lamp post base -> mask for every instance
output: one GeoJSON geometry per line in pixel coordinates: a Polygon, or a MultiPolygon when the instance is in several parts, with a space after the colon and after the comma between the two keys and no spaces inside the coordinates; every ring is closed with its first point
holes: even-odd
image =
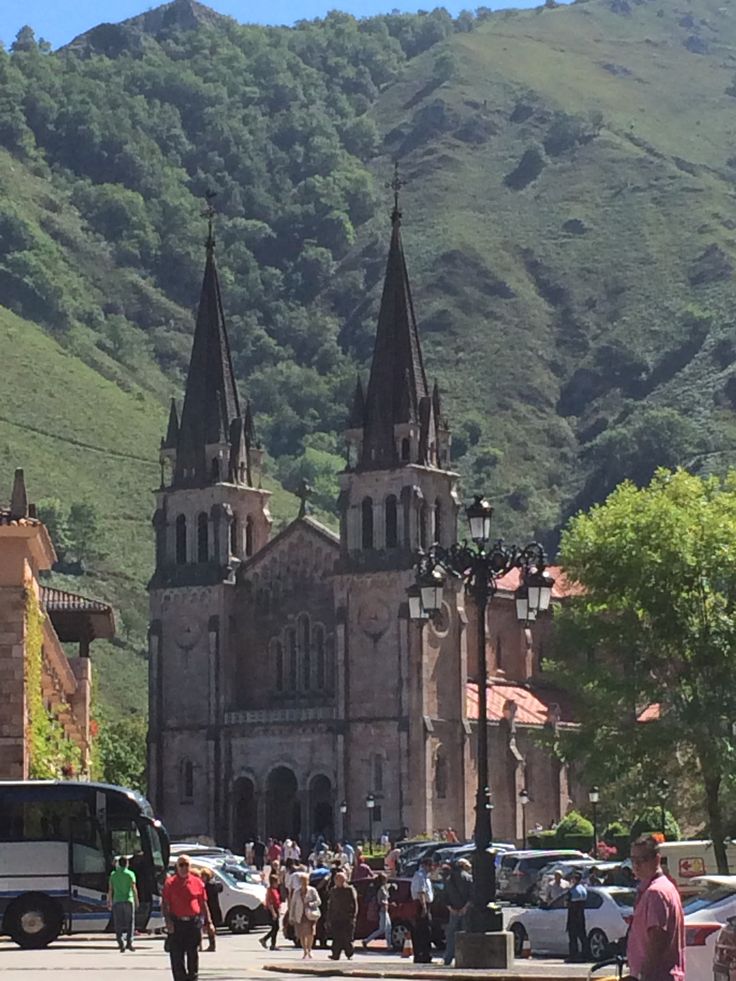
{"type": "Polygon", "coordinates": [[[514,938],[511,932],[502,930],[485,933],[476,933],[460,932],[456,934],[455,963],[457,968],[491,969],[495,968],[506,969],[514,965],[514,938]]]}

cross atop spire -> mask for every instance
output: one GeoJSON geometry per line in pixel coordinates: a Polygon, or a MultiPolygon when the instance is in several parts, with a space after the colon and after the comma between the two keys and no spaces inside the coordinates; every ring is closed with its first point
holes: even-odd
{"type": "Polygon", "coordinates": [[[399,205],[399,194],[401,190],[408,183],[400,176],[399,159],[394,159],[394,172],[393,179],[387,183],[386,187],[394,191],[394,207],[390,217],[393,225],[400,223],[402,215],[399,205]]]}

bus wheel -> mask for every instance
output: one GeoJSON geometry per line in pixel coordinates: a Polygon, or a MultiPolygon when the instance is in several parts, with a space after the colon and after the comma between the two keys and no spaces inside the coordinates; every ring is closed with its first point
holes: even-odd
{"type": "Polygon", "coordinates": [[[20,947],[28,949],[44,948],[58,938],[63,924],[62,910],[56,902],[41,894],[29,893],[14,901],[5,912],[4,929],[20,947]]]}

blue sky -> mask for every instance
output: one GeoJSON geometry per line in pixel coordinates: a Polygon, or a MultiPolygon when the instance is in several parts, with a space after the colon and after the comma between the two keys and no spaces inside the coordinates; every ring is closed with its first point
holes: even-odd
{"type": "MultiPolygon", "coordinates": [[[[37,36],[45,38],[55,47],[65,44],[79,34],[104,21],[118,22],[159,4],[145,0],[8,0],[0,3],[0,39],[8,46],[23,25],[28,24],[35,30],[37,36]]],[[[496,9],[510,7],[526,8],[538,6],[543,0],[475,0],[471,2],[456,0],[442,4],[438,2],[414,3],[395,0],[274,0],[264,5],[247,0],[214,0],[209,6],[240,21],[273,24],[289,24],[301,19],[309,19],[322,16],[331,9],[340,9],[358,16],[387,13],[394,9],[413,11],[443,5],[454,15],[464,8],[471,9],[484,5],[496,9]]]]}

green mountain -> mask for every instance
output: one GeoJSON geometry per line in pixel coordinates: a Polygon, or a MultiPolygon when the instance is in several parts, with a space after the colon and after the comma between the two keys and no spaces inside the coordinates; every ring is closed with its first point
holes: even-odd
{"type": "MultiPolygon", "coordinates": [[[[400,159],[405,244],[429,369],[439,378],[467,491],[483,488],[498,503],[499,529],[518,538],[539,534],[552,545],[566,514],[601,498],[624,476],[645,481],[658,464],[719,471],[736,460],[735,206],[736,12],[719,0],[664,5],[654,0],[592,0],[522,12],[397,15],[357,20],[340,12],[290,29],[243,26],[189,0],[177,0],[119,25],[100,25],[56,53],[25,28],[0,60],[0,291],[0,302],[25,319],[6,318],[20,360],[0,375],[7,422],[0,419],[0,480],[7,484],[12,465],[25,465],[33,495],[97,503],[106,557],[87,560],[89,584],[118,603],[131,623],[129,650],[140,650],[146,609],[142,588],[150,563],[149,513],[166,398],[182,391],[203,258],[202,201],[216,190],[218,253],[237,373],[254,406],[274,477],[292,489],[303,475],[317,486],[317,504],[329,510],[341,454],[340,434],[356,371],[365,370],[370,353],[388,236],[389,193],[383,186],[400,159]],[[31,344],[42,344],[67,370],[47,405],[31,344]],[[67,441],[28,434],[47,431],[105,449],[79,466],[67,441]],[[92,384],[105,386],[110,402],[89,404],[92,384]]],[[[111,679],[117,652],[100,664],[111,679]]]]}

